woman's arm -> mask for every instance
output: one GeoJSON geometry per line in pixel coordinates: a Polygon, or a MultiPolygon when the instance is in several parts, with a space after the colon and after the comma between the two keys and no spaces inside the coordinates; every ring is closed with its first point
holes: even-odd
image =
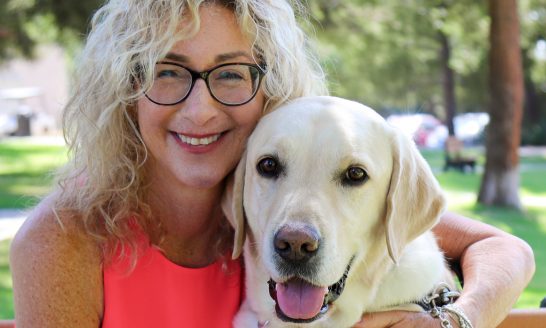
{"type": "Polygon", "coordinates": [[[473,323],[475,328],[482,327],[494,327],[499,324],[510,310],[534,274],[535,266],[533,251],[526,242],[489,225],[451,213],[446,213],[439,224],[434,230],[439,240],[439,244],[449,259],[460,262],[464,278],[464,286],[461,297],[457,302],[465,311],[473,323]]]}
{"type": "Polygon", "coordinates": [[[12,242],[10,249],[10,260],[13,282],[16,327],[20,328],[31,327],[99,327],[102,314],[102,273],[100,261],[100,253],[93,242],[77,224],[75,218],[61,218],[63,227],[50,209],[51,201],[46,201],[35,209],[20,229],[12,242]]]}
{"type": "MultiPolygon", "coordinates": [[[[528,244],[524,241],[489,225],[452,213],[445,213],[434,230],[440,246],[444,251],[447,258],[460,264],[464,278],[464,286],[461,296],[455,303],[463,309],[475,328],[487,328],[496,327],[508,313],[535,272],[535,264],[532,250],[528,244]]],[[[398,328],[409,327],[438,327],[439,321],[430,317],[428,313],[412,313],[397,311],[365,315],[361,323],[356,326],[361,328],[394,327],[398,328]]]]}

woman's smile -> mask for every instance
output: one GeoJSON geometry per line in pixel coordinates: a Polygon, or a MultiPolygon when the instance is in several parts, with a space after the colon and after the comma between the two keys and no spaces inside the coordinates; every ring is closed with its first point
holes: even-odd
{"type": "Polygon", "coordinates": [[[177,135],[182,142],[189,145],[196,146],[203,146],[209,145],[216,141],[220,138],[221,134],[215,134],[211,136],[202,137],[196,136],[192,136],[181,134],[177,134],[177,135]]]}
{"type": "Polygon", "coordinates": [[[216,149],[221,143],[225,132],[210,134],[203,134],[199,135],[195,134],[191,134],[172,132],[172,135],[183,150],[190,153],[197,154],[207,153],[212,151],[216,149]]]}

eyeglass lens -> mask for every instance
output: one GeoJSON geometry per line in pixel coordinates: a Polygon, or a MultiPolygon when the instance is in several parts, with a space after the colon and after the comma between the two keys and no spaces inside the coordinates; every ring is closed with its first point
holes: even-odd
{"type": "MultiPolygon", "coordinates": [[[[230,64],[217,67],[210,71],[206,78],[207,86],[212,96],[220,102],[226,105],[237,105],[245,103],[253,98],[257,90],[260,80],[260,72],[258,68],[250,65],[242,64],[230,64]]],[[[192,73],[187,69],[177,65],[166,63],[157,63],[156,70],[152,87],[146,94],[150,100],[163,105],[170,105],[178,103],[187,97],[192,87],[193,80],[192,73]]]]}

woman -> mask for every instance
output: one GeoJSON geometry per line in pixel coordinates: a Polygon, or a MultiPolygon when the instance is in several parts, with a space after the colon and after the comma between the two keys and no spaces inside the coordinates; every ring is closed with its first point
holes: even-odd
{"type": "MultiPolygon", "coordinates": [[[[62,327],[66,326],[101,327],[229,327],[240,302],[242,281],[240,263],[227,257],[233,235],[222,216],[220,201],[225,179],[240,158],[247,138],[261,115],[284,101],[301,96],[326,93],[322,73],[305,46],[305,38],[295,21],[293,9],[284,1],[111,0],[95,14],[91,31],[79,63],[74,93],[64,112],[65,134],[70,147],[71,161],[60,174],[58,187],[36,207],[12,243],[11,254],[17,327],[62,327]]],[[[442,247],[450,258],[460,262],[465,278],[464,294],[457,302],[476,327],[493,327],[509,309],[535,269],[531,251],[525,243],[496,229],[449,213],[436,229],[442,247]]],[[[427,314],[390,313],[387,320],[383,314],[366,316],[359,327],[383,327],[438,326],[438,321],[427,314]]]]}

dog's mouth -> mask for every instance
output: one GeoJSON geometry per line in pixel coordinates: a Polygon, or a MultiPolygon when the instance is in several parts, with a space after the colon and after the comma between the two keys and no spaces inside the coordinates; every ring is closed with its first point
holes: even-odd
{"type": "Polygon", "coordinates": [[[343,292],[352,261],[352,258],[342,276],[335,284],[328,286],[316,286],[301,278],[295,277],[288,280],[282,283],[278,283],[271,279],[268,281],[269,289],[269,294],[276,304],[275,309],[278,317],[285,322],[306,323],[312,322],[320,318],[328,312],[333,302],[337,300],[343,292]]]}

